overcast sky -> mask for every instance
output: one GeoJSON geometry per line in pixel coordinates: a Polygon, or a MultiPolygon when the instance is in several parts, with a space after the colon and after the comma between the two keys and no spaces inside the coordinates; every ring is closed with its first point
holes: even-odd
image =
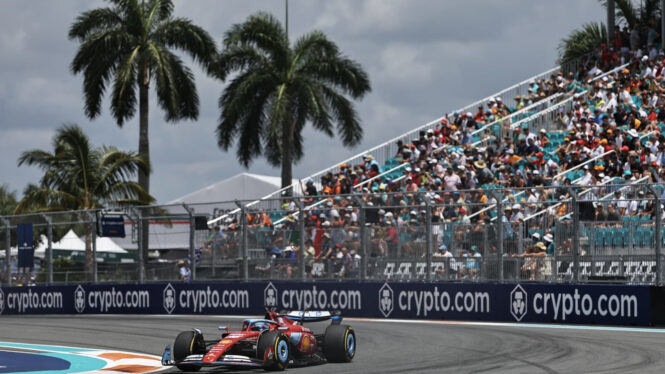
{"type": "MultiPolygon", "coordinates": [[[[301,178],[394,137],[466,104],[470,103],[554,66],[560,39],[582,23],[606,19],[604,10],[596,0],[503,0],[499,1],[381,0],[290,0],[289,33],[292,40],[306,32],[316,29],[323,31],[350,57],[360,63],[369,73],[373,91],[356,105],[366,133],[363,142],[355,149],[344,149],[336,138],[331,139],[308,128],[304,134],[306,140],[305,157],[294,169],[294,176],[301,178]]],[[[136,150],[138,145],[138,116],[119,129],[109,115],[108,99],[100,117],[90,122],[83,114],[82,77],[72,75],[68,69],[78,44],[67,39],[68,28],[77,15],[86,10],[107,5],[100,0],[2,0],[0,18],[0,184],[5,184],[20,195],[26,183],[39,181],[40,171],[32,166],[17,167],[17,159],[23,151],[35,148],[51,150],[51,137],[62,123],[78,123],[97,145],[113,145],[123,150],[136,150]]],[[[151,91],[150,140],[153,169],[151,191],[159,202],[165,202],[244,171],[279,176],[280,172],[259,159],[247,170],[238,165],[234,151],[224,152],[217,147],[214,133],[219,113],[217,100],[225,84],[207,77],[188,59],[195,71],[201,110],[198,121],[166,123],[151,91]]],[[[263,10],[284,19],[284,0],[181,0],[176,2],[175,15],[189,18],[207,30],[220,44],[223,34],[232,24],[241,22],[252,13],[263,10]]]]}

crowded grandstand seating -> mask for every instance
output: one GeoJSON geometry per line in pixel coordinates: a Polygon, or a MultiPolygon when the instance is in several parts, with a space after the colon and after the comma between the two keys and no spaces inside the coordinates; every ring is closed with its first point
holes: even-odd
{"type": "MultiPolygon", "coordinates": [[[[558,259],[571,254],[570,236],[574,233],[580,237],[579,255],[608,255],[649,256],[656,240],[654,201],[662,198],[665,173],[665,83],[663,52],[644,56],[641,51],[611,52],[599,50],[573,71],[555,70],[523,84],[528,93],[508,98],[505,93],[485,99],[408,135],[320,173],[291,190],[305,204],[302,210],[285,197],[278,208],[248,211],[249,243],[257,252],[266,249],[262,261],[280,257],[285,247],[300,240],[293,237],[302,220],[311,243],[312,277],[332,272],[324,262],[343,262],[352,270],[359,258],[359,233],[367,234],[368,254],[374,267],[371,276],[383,279],[424,279],[427,273],[442,280],[471,279],[497,271],[496,259],[499,243],[507,266],[502,272],[526,280],[557,278],[564,281],[572,275],[572,261],[558,259]],[[458,259],[454,267],[448,262],[432,261],[429,269],[423,259],[428,245],[435,251],[444,246],[458,259]],[[573,217],[573,201],[585,207],[578,217],[573,217]],[[470,262],[479,268],[458,272],[460,264],[470,262]],[[359,205],[365,212],[364,232],[360,227],[359,205]],[[499,225],[505,242],[496,243],[499,225]],[[567,186],[578,186],[574,194],[567,186]],[[432,215],[427,219],[425,206],[432,215]]],[[[620,276],[632,282],[646,282],[654,277],[654,258],[580,262],[579,274],[583,277],[620,276]]],[[[224,230],[237,230],[238,216],[227,215],[222,225],[224,230]]],[[[665,231],[659,235],[664,244],[665,231]]]]}

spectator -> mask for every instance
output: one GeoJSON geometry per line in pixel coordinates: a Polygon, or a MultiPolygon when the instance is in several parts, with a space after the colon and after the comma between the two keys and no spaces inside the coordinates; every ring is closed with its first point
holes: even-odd
{"type": "Polygon", "coordinates": [[[312,267],[315,261],[316,257],[316,251],[313,245],[313,243],[311,239],[307,239],[305,243],[304,260],[307,274],[311,275],[312,267]]]}
{"type": "Polygon", "coordinates": [[[182,281],[189,281],[191,276],[191,273],[189,269],[186,265],[184,260],[180,260],[176,263],[179,269],[179,280],[182,281]]]}

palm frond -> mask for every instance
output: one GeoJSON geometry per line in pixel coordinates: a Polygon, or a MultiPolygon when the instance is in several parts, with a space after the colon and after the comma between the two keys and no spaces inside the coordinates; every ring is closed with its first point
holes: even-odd
{"type": "Polygon", "coordinates": [[[204,29],[194,24],[190,20],[183,18],[174,18],[162,23],[155,30],[151,39],[154,39],[156,43],[185,52],[196,61],[205,67],[210,63],[217,52],[214,40],[204,29]]]}
{"type": "Polygon", "coordinates": [[[260,69],[272,69],[271,63],[266,55],[256,48],[245,46],[232,46],[227,48],[221,53],[216,61],[211,65],[210,72],[212,75],[221,80],[225,80],[232,71],[240,71],[260,69]]]}
{"type": "Polygon", "coordinates": [[[261,154],[260,137],[263,130],[263,123],[265,119],[266,103],[269,96],[273,93],[276,83],[270,73],[250,70],[239,75],[229,84],[218,102],[221,113],[217,129],[218,145],[224,149],[228,149],[243,123],[246,123],[254,129],[247,133],[253,138],[244,140],[244,144],[251,144],[244,157],[240,158],[246,165],[251,159],[252,154],[261,154]],[[247,121],[247,118],[253,116],[256,122],[247,121]],[[256,103],[256,107],[250,107],[249,103],[256,103]]]}
{"type": "Polygon", "coordinates": [[[138,68],[136,61],[140,48],[137,46],[132,53],[126,56],[120,63],[115,73],[115,77],[111,102],[111,111],[119,126],[123,125],[125,121],[133,116],[136,110],[136,91],[138,68]]]}
{"type": "Polygon", "coordinates": [[[155,200],[152,196],[147,193],[143,189],[138,183],[131,181],[126,181],[107,186],[102,197],[109,203],[116,203],[121,200],[127,200],[129,199],[142,202],[142,204],[149,204],[154,202],[155,200]]]}
{"type": "Polygon", "coordinates": [[[68,35],[69,39],[72,40],[76,39],[82,42],[86,41],[92,35],[101,33],[109,29],[117,28],[122,25],[123,21],[119,15],[114,9],[106,7],[107,8],[100,8],[87,11],[78,16],[75,21],[70,27],[68,35]]]}
{"type": "Polygon", "coordinates": [[[224,44],[225,48],[229,48],[235,46],[252,46],[264,51],[269,55],[275,66],[286,66],[289,56],[290,49],[288,43],[288,39],[285,32],[280,23],[275,17],[262,11],[250,16],[244,23],[234,25],[225,33],[224,44]]]}
{"type": "Polygon", "coordinates": [[[161,107],[166,111],[166,121],[174,121],[185,118],[190,119],[197,119],[199,112],[199,98],[195,87],[194,76],[190,69],[186,67],[180,58],[164,48],[150,44],[151,56],[157,61],[154,63],[156,74],[156,86],[158,99],[161,107]]]}
{"type": "Polygon", "coordinates": [[[355,146],[362,140],[363,130],[358,119],[358,115],[350,101],[342,95],[331,88],[324,85],[321,88],[322,92],[332,111],[332,116],[337,124],[336,128],[339,136],[341,137],[342,141],[345,146],[355,146]]]}
{"type": "Polygon", "coordinates": [[[35,149],[33,150],[24,151],[19,158],[17,162],[18,166],[27,165],[31,166],[35,165],[39,167],[44,170],[50,167],[54,161],[54,155],[44,150],[35,149]]]}
{"type": "Polygon", "coordinates": [[[607,29],[603,23],[586,23],[579,29],[573,30],[570,35],[562,40],[558,47],[559,53],[559,62],[562,63],[568,62],[582,57],[589,54],[607,40],[607,29]]]}

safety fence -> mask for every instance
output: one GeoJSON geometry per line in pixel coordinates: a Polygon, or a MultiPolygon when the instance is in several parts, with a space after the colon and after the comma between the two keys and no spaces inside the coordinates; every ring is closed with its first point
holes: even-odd
{"type": "Polygon", "coordinates": [[[595,186],[564,186],[515,189],[489,188],[483,190],[368,194],[279,199],[277,210],[252,209],[237,201],[240,212],[229,216],[216,227],[207,227],[207,219],[231,202],[126,208],[112,213],[122,215],[126,236],[122,238],[100,237],[98,231],[102,212],[82,211],[3,217],[5,250],[0,252],[2,283],[23,285],[92,282],[150,282],[181,279],[200,280],[369,280],[502,282],[506,281],[569,282],[607,282],[633,284],[662,284],[663,208],[661,201],[665,187],[661,184],[636,184],[628,178],[620,184],[599,184],[595,186]],[[29,222],[34,227],[35,263],[32,268],[17,268],[16,226],[29,222]],[[312,201],[324,201],[312,207],[312,201]],[[11,248],[8,262],[6,248],[11,248]]]}

